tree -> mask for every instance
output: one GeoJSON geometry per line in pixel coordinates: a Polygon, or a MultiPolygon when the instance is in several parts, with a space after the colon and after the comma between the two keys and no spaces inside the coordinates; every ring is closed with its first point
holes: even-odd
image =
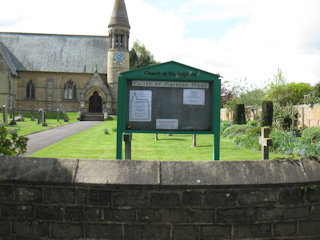
{"type": "Polygon", "coordinates": [[[272,126],[273,116],[273,102],[271,101],[263,101],[262,104],[261,122],[261,125],[262,127],[267,126],[272,126]]]}
{"type": "Polygon", "coordinates": [[[267,91],[267,95],[266,97],[267,99],[275,102],[275,103],[279,103],[280,106],[283,107],[287,106],[288,104],[293,105],[301,104],[304,103],[304,95],[312,93],[313,89],[309,84],[305,83],[287,83],[280,69],[278,69],[278,74],[274,76],[274,79],[267,91]]]}
{"type": "Polygon", "coordinates": [[[139,41],[135,41],[132,48],[129,53],[130,57],[130,69],[133,69],[151,65],[158,63],[154,60],[154,57],[149,50],[146,49],[145,45],[140,43],[139,41]]]}
{"type": "Polygon", "coordinates": [[[265,91],[266,90],[257,88],[256,86],[247,82],[246,79],[242,80],[238,80],[236,79],[232,84],[232,86],[230,86],[230,82],[226,81],[225,84],[227,89],[232,89],[228,91],[230,91],[232,98],[228,98],[227,104],[223,104],[230,108],[234,104],[238,103],[242,103],[246,106],[250,106],[252,107],[259,108],[265,96],[265,91]]]}
{"type": "Polygon", "coordinates": [[[312,96],[312,103],[320,103],[320,82],[316,84],[313,89],[312,96]]]}
{"type": "Polygon", "coordinates": [[[0,155],[20,155],[21,153],[25,153],[27,148],[27,144],[28,138],[23,136],[18,136],[17,132],[9,133],[8,131],[3,124],[0,127],[0,155]]]}
{"type": "Polygon", "coordinates": [[[246,123],[245,114],[245,108],[244,104],[234,104],[233,109],[233,124],[237,124],[239,125],[244,124],[246,123]]]}
{"type": "Polygon", "coordinates": [[[231,91],[229,90],[222,84],[221,89],[221,108],[223,108],[227,103],[229,101],[233,98],[233,95],[231,91]]]}

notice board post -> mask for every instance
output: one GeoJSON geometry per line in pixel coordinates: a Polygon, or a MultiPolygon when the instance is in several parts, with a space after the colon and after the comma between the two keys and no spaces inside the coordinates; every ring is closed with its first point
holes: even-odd
{"type": "Polygon", "coordinates": [[[120,74],[119,78],[118,95],[118,112],[117,143],[117,159],[122,159],[122,155],[123,133],[129,133],[184,134],[214,134],[213,160],[219,160],[220,156],[220,109],[221,81],[218,75],[206,72],[195,68],[171,61],[166,63],[154,65],[125,72],[120,74]]]}

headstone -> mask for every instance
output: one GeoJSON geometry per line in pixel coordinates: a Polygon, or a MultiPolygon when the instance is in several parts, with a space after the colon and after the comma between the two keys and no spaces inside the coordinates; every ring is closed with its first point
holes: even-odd
{"type": "Polygon", "coordinates": [[[132,134],[130,133],[124,133],[123,138],[124,136],[125,148],[125,160],[131,160],[131,148],[132,134]]]}
{"type": "Polygon", "coordinates": [[[68,122],[69,120],[67,116],[65,111],[63,111],[64,118],[64,122],[68,122]]]}
{"type": "Polygon", "coordinates": [[[13,109],[12,107],[9,109],[10,115],[11,120],[13,117],[13,109]]]}
{"type": "Polygon", "coordinates": [[[158,139],[158,133],[156,133],[155,136],[155,141],[159,140],[158,139]]]}
{"type": "Polygon", "coordinates": [[[57,122],[61,121],[60,120],[60,111],[58,107],[57,109],[57,122]]]}
{"type": "Polygon", "coordinates": [[[35,121],[34,112],[33,108],[32,110],[31,115],[31,121],[35,121]]]}
{"type": "Polygon", "coordinates": [[[261,128],[261,136],[259,140],[259,142],[261,145],[262,160],[269,160],[269,148],[272,144],[272,140],[273,139],[269,138],[270,131],[271,131],[269,127],[263,127],[265,128],[261,128]]]}
{"type": "Polygon", "coordinates": [[[196,147],[196,134],[193,134],[192,136],[193,140],[192,143],[192,147],[196,147]]]}
{"type": "Polygon", "coordinates": [[[23,115],[22,115],[19,113],[18,117],[15,118],[16,121],[20,122],[24,121],[23,115]]]}
{"type": "Polygon", "coordinates": [[[48,124],[46,122],[46,114],[47,113],[43,112],[43,121],[42,126],[48,126],[48,124]]]}
{"type": "Polygon", "coordinates": [[[38,114],[38,124],[43,124],[44,118],[44,113],[43,109],[39,109],[38,114]]]}
{"type": "Polygon", "coordinates": [[[15,120],[15,108],[13,108],[12,111],[12,121],[8,124],[12,126],[18,125],[17,124],[15,120]]]}
{"type": "Polygon", "coordinates": [[[8,118],[7,109],[6,105],[4,105],[2,106],[3,116],[3,123],[6,125],[8,125],[8,118]]]}

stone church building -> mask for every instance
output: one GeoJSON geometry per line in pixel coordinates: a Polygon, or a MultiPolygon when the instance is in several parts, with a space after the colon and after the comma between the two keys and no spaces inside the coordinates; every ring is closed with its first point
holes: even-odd
{"type": "Polygon", "coordinates": [[[101,113],[116,114],[117,106],[118,74],[129,69],[129,35],[130,27],[126,8],[124,0],[115,0],[114,6],[109,25],[109,36],[87,36],[40,34],[12,33],[0,32],[0,105],[5,105],[9,108],[14,108],[18,111],[37,111],[40,107],[49,112],[53,112],[58,110],[88,113],[101,113]]]}

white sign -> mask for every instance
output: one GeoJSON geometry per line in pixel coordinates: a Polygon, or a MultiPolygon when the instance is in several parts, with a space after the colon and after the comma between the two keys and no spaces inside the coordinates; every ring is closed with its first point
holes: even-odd
{"type": "Polygon", "coordinates": [[[156,119],[156,129],[171,130],[179,129],[178,128],[178,124],[179,120],[177,119],[156,119]]]}
{"type": "Polygon", "coordinates": [[[188,105],[205,105],[205,90],[203,89],[184,89],[183,96],[183,104],[188,105]]]}
{"type": "Polygon", "coordinates": [[[139,87],[150,87],[169,88],[185,88],[204,89],[208,89],[209,87],[209,83],[207,82],[182,82],[162,81],[149,81],[137,80],[133,80],[132,82],[132,86],[139,87]]]}
{"type": "Polygon", "coordinates": [[[151,122],[151,113],[152,107],[151,109],[152,103],[152,91],[150,90],[130,90],[129,112],[129,121],[134,122],[151,122]]]}

